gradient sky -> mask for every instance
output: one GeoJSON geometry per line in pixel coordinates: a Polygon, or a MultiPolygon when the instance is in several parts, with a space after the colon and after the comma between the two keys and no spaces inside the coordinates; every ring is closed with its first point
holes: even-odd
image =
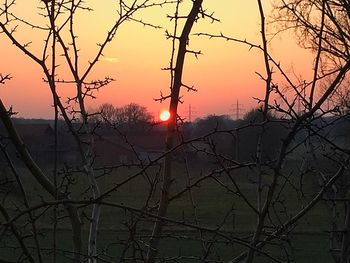
{"type": "MultiPolygon", "coordinates": [[[[156,115],[160,110],[168,107],[168,101],[161,104],[153,99],[159,97],[160,91],[167,95],[169,88],[169,72],[160,70],[169,65],[171,42],[165,38],[165,29],[172,30],[172,26],[165,16],[173,12],[173,8],[163,7],[149,10],[138,15],[145,21],[160,25],[162,29],[153,29],[131,22],[124,23],[116,37],[104,53],[105,57],[99,63],[92,73],[90,79],[102,78],[108,75],[117,80],[97,93],[97,99],[89,102],[89,107],[94,108],[105,102],[118,106],[133,102],[143,105],[156,115]]],[[[218,39],[209,40],[204,37],[191,36],[190,49],[201,50],[203,54],[197,59],[188,54],[185,65],[184,84],[193,85],[199,91],[195,93],[182,92],[184,102],[180,107],[179,111],[182,116],[187,117],[187,110],[190,103],[194,110],[193,117],[200,117],[210,114],[232,114],[232,104],[238,100],[246,110],[258,106],[252,97],[263,97],[264,85],[255,72],[265,73],[262,53],[239,44],[218,39]]],[[[0,73],[11,73],[13,78],[7,85],[0,87],[0,95],[6,105],[11,107],[23,117],[31,117],[52,118],[52,100],[48,89],[42,81],[43,74],[38,66],[19,51],[6,39],[4,35],[0,34],[0,73]]],[[[255,0],[204,0],[204,6],[210,12],[215,12],[215,16],[220,19],[222,23],[212,23],[208,20],[200,20],[194,27],[192,32],[222,33],[232,37],[245,39],[260,44],[259,32],[260,28],[258,8],[255,0]]],[[[89,13],[83,12],[76,22],[76,31],[79,36],[78,42],[81,48],[81,59],[83,68],[97,49],[96,44],[102,40],[106,32],[116,17],[113,0],[96,1],[86,1],[95,11],[89,13]]],[[[298,47],[292,32],[275,37],[270,43],[270,53],[289,71],[298,76],[309,77],[312,67],[312,57],[310,53],[298,47]]],[[[20,15],[36,23],[47,24],[38,14],[37,6],[39,1],[28,0],[18,1],[15,11],[20,15]]],[[[22,26],[17,29],[16,35],[24,42],[32,41],[31,50],[39,54],[45,36],[33,30],[22,26]]],[[[70,86],[60,88],[62,98],[73,94],[70,86]]],[[[264,1],[267,17],[271,10],[270,1],[264,1]]],[[[276,73],[276,81],[283,86],[283,82],[276,73]]],[[[61,72],[63,77],[66,71],[62,65],[61,72]]],[[[271,25],[268,31],[272,32],[276,29],[271,25]]],[[[184,14],[189,12],[185,5],[184,14]]]]}

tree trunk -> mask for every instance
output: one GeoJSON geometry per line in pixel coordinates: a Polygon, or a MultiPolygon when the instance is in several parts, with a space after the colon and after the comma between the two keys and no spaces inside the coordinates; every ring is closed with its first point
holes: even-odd
{"type": "MultiPolygon", "coordinates": [[[[168,152],[174,147],[174,140],[176,139],[177,119],[177,110],[179,101],[180,91],[182,84],[182,77],[185,58],[187,51],[186,47],[187,47],[189,36],[193,25],[200,11],[203,0],[195,0],[188,16],[179,40],[180,41],[178,51],[173,82],[172,85],[170,106],[169,109],[171,116],[168,122],[165,151],[168,152]]],[[[172,177],[172,161],[173,157],[171,152],[164,158],[163,181],[161,191],[160,201],[158,211],[158,217],[166,217],[169,202],[169,195],[172,177]]],[[[146,261],[148,263],[153,263],[157,254],[161,234],[163,226],[163,222],[161,220],[157,219],[154,224],[153,230],[148,249],[146,261]]]]}

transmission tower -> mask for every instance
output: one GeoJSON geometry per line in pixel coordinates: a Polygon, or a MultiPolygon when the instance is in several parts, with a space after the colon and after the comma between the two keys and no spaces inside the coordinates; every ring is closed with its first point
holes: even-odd
{"type": "Polygon", "coordinates": [[[191,123],[193,119],[193,118],[195,115],[195,113],[197,113],[195,110],[194,106],[193,108],[191,104],[190,103],[187,111],[188,117],[188,121],[191,123]]]}
{"type": "Polygon", "coordinates": [[[232,107],[231,110],[234,119],[237,120],[243,117],[244,112],[245,110],[243,106],[244,106],[243,104],[239,103],[239,100],[237,99],[236,103],[232,104],[231,107],[232,107]]]}

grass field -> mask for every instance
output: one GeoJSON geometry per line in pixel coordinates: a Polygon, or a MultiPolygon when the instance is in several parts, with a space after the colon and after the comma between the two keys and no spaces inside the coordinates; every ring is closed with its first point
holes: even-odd
{"type": "MultiPolygon", "coordinates": [[[[210,178],[200,183],[198,187],[192,189],[191,196],[188,191],[171,203],[168,212],[168,216],[173,219],[195,224],[195,213],[201,226],[215,228],[220,224],[225,233],[238,237],[246,237],[255,229],[256,217],[249,207],[235,194],[231,190],[234,188],[226,176],[217,176],[221,181],[214,180],[210,178]],[[191,197],[195,200],[196,210],[192,204],[191,197]],[[229,188],[224,188],[221,184],[225,184],[229,188]]],[[[308,215],[298,223],[288,245],[284,243],[293,262],[309,262],[313,260],[320,262],[332,262],[329,250],[329,237],[326,231],[330,228],[329,212],[325,205],[321,203],[312,209],[308,215]]],[[[123,210],[109,207],[102,207],[99,238],[99,249],[102,258],[109,262],[118,262],[124,244],[129,237],[126,233],[128,224],[136,217],[123,210]]],[[[164,237],[161,242],[160,255],[165,258],[174,260],[179,257],[180,262],[198,262],[198,258],[202,256],[203,251],[198,232],[180,225],[168,224],[165,228],[164,237]]],[[[137,208],[143,207],[147,198],[150,186],[144,174],[120,187],[108,197],[108,201],[137,208]]],[[[280,219],[286,220],[302,208],[307,201],[314,195],[316,188],[314,179],[308,177],[305,182],[305,199],[301,201],[292,187],[286,186],[280,198],[289,210],[285,213],[282,205],[276,204],[276,210],[280,209],[280,219]]],[[[70,251],[72,250],[71,235],[67,219],[62,219],[58,225],[58,259],[58,263],[69,262],[70,251]]],[[[256,190],[251,181],[254,176],[254,170],[246,168],[231,173],[239,185],[242,193],[255,205],[256,199],[256,190]]],[[[222,262],[229,260],[243,251],[242,247],[236,244],[228,244],[218,239],[211,249],[211,260],[222,262]]],[[[52,226],[52,212],[46,212],[37,222],[43,233],[40,239],[44,257],[49,260],[52,241],[50,226],[52,226]]],[[[138,171],[124,168],[98,179],[102,192],[109,189],[138,171]]],[[[136,233],[133,237],[142,250],[146,248],[152,225],[150,218],[145,218],[138,224],[136,233]]],[[[188,179],[183,165],[179,164],[175,167],[174,180],[172,187],[172,196],[188,186],[188,179]]],[[[40,187],[28,177],[23,177],[24,185],[31,185],[26,189],[32,205],[39,202],[42,198],[49,198],[47,194],[43,193],[40,187]]],[[[74,174],[76,183],[69,187],[75,199],[86,196],[87,180],[82,174],[74,174]]],[[[189,177],[191,182],[195,181],[213,168],[208,166],[204,167],[196,166],[190,172],[189,177]]],[[[0,255],[4,258],[15,260],[19,250],[12,248],[1,248],[0,255]]],[[[267,252],[273,255],[279,255],[281,250],[277,243],[265,248],[267,252]]],[[[1,247],[19,246],[13,239],[9,237],[2,240],[1,247]]],[[[146,172],[152,180],[159,178],[158,168],[151,168],[146,172]]],[[[85,217],[83,221],[84,236],[83,240],[87,241],[88,229],[88,221],[85,217]]],[[[157,191],[150,199],[149,206],[154,205],[158,200],[159,182],[157,191]]],[[[254,262],[273,262],[264,256],[258,255],[254,262]]],[[[205,239],[209,242],[215,239],[214,235],[204,233],[205,239]]],[[[12,197],[11,202],[20,205],[20,197],[12,197]]],[[[27,244],[33,247],[33,240],[28,237],[27,244]]],[[[82,210],[89,216],[90,207],[82,210]]],[[[267,183],[270,179],[268,173],[265,179],[267,183]]],[[[26,220],[20,220],[19,224],[25,224],[26,220]]],[[[23,170],[22,175],[28,174],[23,170]]],[[[272,222],[277,218],[271,218],[272,222]]]]}
{"type": "MultiPolygon", "coordinates": [[[[292,235],[291,242],[292,249],[289,250],[290,255],[293,262],[306,263],[316,260],[321,263],[325,263],[332,262],[332,258],[328,252],[328,235],[325,233],[297,233],[292,235]]],[[[175,239],[170,237],[164,239],[160,249],[160,257],[169,258],[181,258],[180,262],[198,262],[197,258],[202,255],[202,248],[199,242],[184,239],[179,242],[175,239]]],[[[102,230],[99,234],[99,251],[102,258],[111,262],[119,262],[122,246],[116,244],[126,237],[126,233],[124,232],[102,230]]],[[[57,250],[57,258],[59,263],[68,262],[71,256],[70,232],[66,230],[60,230],[58,233],[59,244],[57,250]]],[[[226,245],[222,244],[214,247],[215,253],[218,256],[211,258],[223,262],[231,259],[242,251],[239,246],[230,244],[226,245]]],[[[42,254],[45,262],[49,262],[52,258],[51,250],[49,250],[52,241],[49,236],[41,237],[41,242],[43,251],[42,254]]],[[[1,259],[6,258],[7,260],[16,261],[21,253],[18,249],[8,248],[7,249],[1,248],[1,259]]],[[[273,262],[259,254],[254,262],[273,262]]],[[[276,249],[271,247],[267,251],[272,254],[279,254],[276,249]]],[[[182,232],[182,236],[191,236],[191,232],[182,232]]]]}

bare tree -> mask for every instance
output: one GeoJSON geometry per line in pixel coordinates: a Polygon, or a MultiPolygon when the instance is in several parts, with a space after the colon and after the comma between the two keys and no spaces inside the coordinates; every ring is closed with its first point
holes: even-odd
{"type": "Polygon", "coordinates": [[[154,122],[154,118],[151,113],[149,113],[146,107],[133,103],[120,107],[115,107],[111,104],[105,103],[98,108],[97,113],[101,113],[96,116],[101,118],[101,122],[105,121],[111,124],[114,124],[120,126],[125,126],[129,128],[136,127],[134,126],[140,125],[140,126],[154,122]]]}
{"type": "Polygon", "coordinates": [[[280,63],[269,54],[264,8],[261,1],[257,1],[261,22],[261,44],[257,44],[244,40],[228,37],[223,34],[215,35],[200,33],[199,35],[214,38],[221,38],[261,50],[264,58],[265,74],[257,73],[265,83],[265,98],[258,100],[262,105],[262,112],[263,118],[260,123],[254,123],[255,126],[261,127],[260,139],[256,142],[256,157],[254,161],[256,176],[253,181],[256,186],[256,206],[246,201],[248,205],[256,215],[256,224],[248,251],[235,258],[230,262],[252,262],[255,257],[256,249],[265,247],[274,239],[281,239],[282,235],[288,235],[294,225],[314,207],[316,203],[321,201],[323,196],[334,183],[346,174],[348,156],[345,149],[327,135],[332,122],[327,117],[330,112],[324,110],[324,105],[332,93],[336,92],[349,70],[349,60],[347,54],[347,45],[346,32],[349,28],[344,26],[347,19],[345,13],[337,12],[345,9],[348,5],[331,1],[281,1],[282,5],[277,21],[286,25],[286,29],[293,27],[302,37],[302,44],[312,48],[315,52],[314,71],[313,79],[309,81],[303,81],[302,85],[293,82],[293,78],[286,73],[280,63]],[[269,120],[267,113],[273,111],[279,116],[284,116],[278,121],[291,128],[283,139],[278,153],[274,160],[263,161],[262,155],[264,146],[261,139],[269,122],[277,120],[269,120]],[[301,210],[293,216],[283,219],[282,214],[277,214],[276,207],[281,205],[288,214],[288,205],[280,197],[286,189],[286,185],[290,185],[296,190],[297,198],[306,202],[301,210]],[[311,199],[305,198],[304,185],[304,178],[314,174],[320,177],[324,170],[316,162],[322,162],[320,156],[323,156],[330,162],[327,176],[322,180],[322,185],[318,193],[313,194],[311,199]],[[295,167],[291,170],[301,179],[292,179],[291,174],[287,175],[284,167],[290,165],[290,158],[295,150],[302,150],[304,143],[307,147],[302,156],[306,159],[313,156],[312,166],[302,167],[298,172],[295,167]],[[273,74],[281,75],[287,83],[278,83],[274,81],[273,74]],[[333,158],[335,152],[328,150],[334,147],[339,151],[339,158],[333,158]],[[304,107],[300,113],[297,109],[297,101],[301,101],[304,107]],[[330,80],[325,89],[323,78],[331,76],[330,80]],[[292,184],[293,180],[299,180],[298,188],[292,184]],[[286,93],[282,86],[286,86],[291,93],[286,93]],[[275,74],[273,69],[277,69],[275,74]]]}
{"type": "MultiPolygon", "coordinates": [[[[90,123],[85,103],[86,98],[93,97],[95,91],[109,84],[114,79],[107,77],[100,80],[88,80],[90,74],[97,63],[101,58],[106,47],[115,37],[119,28],[125,21],[132,20],[147,25],[133,16],[136,12],[152,6],[160,6],[167,3],[167,1],[119,1],[117,5],[117,17],[113,25],[108,30],[106,35],[98,45],[98,50],[84,69],[81,61],[79,51],[78,34],[74,22],[79,12],[93,11],[82,1],[57,1],[42,1],[37,5],[40,10],[39,16],[43,16],[46,20],[46,25],[35,24],[20,17],[12,9],[18,3],[14,1],[3,1],[0,11],[2,20],[0,24],[2,36],[6,37],[21,51],[42,69],[45,81],[52,94],[55,113],[56,124],[59,113],[62,116],[79,149],[81,160],[83,164],[83,172],[88,180],[92,199],[98,199],[100,195],[100,190],[96,180],[93,168],[94,154],[94,137],[93,132],[94,128],[90,123]],[[30,48],[31,41],[21,42],[15,33],[19,26],[23,30],[27,28],[32,28],[43,33],[46,37],[44,44],[41,48],[39,53],[34,53],[30,48]],[[56,88],[60,85],[73,85],[76,91],[75,96],[68,99],[68,106],[63,102],[56,88]],[[56,77],[60,73],[57,69],[59,64],[64,65],[71,76],[56,77]],[[79,123],[78,129],[74,124],[77,119],[79,123]]],[[[69,199],[69,193],[59,191],[56,184],[43,172],[33,159],[23,143],[10,118],[12,112],[7,110],[1,102],[1,118],[12,141],[24,162],[36,180],[56,200],[69,199]]],[[[97,256],[97,235],[99,227],[100,209],[100,204],[92,202],[88,247],[88,262],[96,262],[97,256]]],[[[82,246],[81,219],[76,207],[71,204],[65,204],[71,221],[73,232],[75,262],[81,262],[82,246]]],[[[57,168],[54,169],[55,176],[54,180],[56,183],[57,168]]]]}
{"type": "MultiPolygon", "coordinates": [[[[118,1],[118,15],[115,22],[99,45],[99,49],[86,68],[82,66],[74,23],[77,13],[91,10],[81,1],[54,1],[40,2],[41,13],[48,22],[48,26],[37,25],[23,19],[12,12],[15,1],[5,1],[0,10],[2,35],[8,38],[43,70],[45,81],[52,94],[55,112],[54,133],[54,165],[48,173],[39,166],[12,119],[13,109],[0,104],[0,118],[5,128],[1,133],[0,149],[20,189],[22,204],[13,210],[9,206],[7,200],[13,198],[6,192],[0,205],[2,219],[0,239],[14,239],[20,252],[17,262],[46,262],[46,252],[52,253],[53,262],[59,262],[59,252],[75,262],[127,262],[182,262],[186,261],[211,262],[255,262],[262,257],[271,262],[291,262],[293,258],[293,234],[305,220],[312,220],[313,209],[342,185],[349,173],[349,148],[332,135],[333,129],[343,117],[324,107],[328,99],[339,90],[350,69],[348,50],[348,1],[281,1],[276,21],[283,24],[282,31],[292,27],[303,37],[303,44],[314,51],[314,74],[310,80],[296,81],[270,53],[264,1],[256,0],[256,7],[260,15],[260,43],[254,43],[221,34],[196,33],[198,37],[216,38],[244,45],[260,52],[264,71],[257,73],[264,85],[264,96],[258,100],[259,114],[257,118],[234,122],[232,126],[215,125],[201,134],[185,133],[178,111],[182,89],[194,91],[192,86],[184,84],[183,76],[186,54],[197,56],[201,53],[189,49],[192,28],[202,17],[216,23],[215,15],[206,13],[203,0],[183,1],[118,1]],[[166,31],[166,35],[172,42],[169,70],[171,79],[169,94],[160,96],[159,101],[169,100],[170,119],[165,133],[155,128],[153,136],[145,137],[143,141],[154,145],[145,156],[145,145],[137,145],[129,136],[122,137],[118,124],[121,112],[125,122],[149,121],[150,117],[142,106],[130,104],[121,109],[105,103],[95,114],[86,111],[86,98],[95,96],[95,91],[114,81],[109,76],[94,82],[88,78],[109,42],[113,40],[124,21],[133,21],[146,26],[151,25],[134,17],[135,13],[149,7],[173,4],[175,14],[169,16],[174,26],[173,32],[166,31]],[[39,55],[30,50],[30,44],[19,42],[13,29],[17,26],[33,28],[46,33],[46,40],[39,55]],[[63,118],[80,160],[71,166],[59,163],[59,155],[64,137],[59,129],[59,117],[63,118]],[[32,200],[25,191],[28,187],[11,151],[11,145],[16,150],[34,182],[39,184],[44,190],[40,197],[32,200]],[[69,216],[73,237],[74,252],[60,247],[57,231],[69,216]],[[53,246],[44,247],[40,235],[40,227],[50,214],[53,218],[53,246]],[[101,139],[99,123],[92,119],[101,112],[100,119],[105,119],[118,137],[107,136],[101,139]],[[219,149],[223,144],[237,153],[247,144],[243,139],[254,145],[248,158],[238,158],[239,154],[228,154],[219,149]],[[76,94],[65,103],[58,92],[58,85],[73,86],[76,94]],[[116,161],[111,165],[98,166],[96,150],[102,148],[107,157],[114,156],[116,161]],[[115,230],[106,244],[97,240],[102,220],[109,230],[115,230]],[[67,66],[71,76],[59,76],[58,64],[67,66]],[[275,135],[269,131],[282,126],[283,133],[275,135]],[[87,249],[83,247],[84,230],[88,232],[87,249]],[[153,149],[165,138],[165,149],[153,149]],[[254,138],[241,136],[254,129],[254,138]],[[163,246],[170,247],[171,252],[163,253],[163,246]],[[32,243],[24,238],[29,231],[32,243]],[[303,110],[297,110],[298,100],[303,110]],[[188,11],[186,3],[192,4],[188,11]]],[[[346,208],[342,212],[344,221],[339,248],[334,258],[338,262],[347,262],[349,246],[349,201],[346,188],[341,196],[346,208]]],[[[11,77],[0,75],[0,85],[11,77]]],[[[9,240],[4,246],[11,247],[9,240]]]]}
{"type": "MultiPolygon", "coordinates": [[[[302,41],[304,47],[312,50],[316,55],[315,62],[314,77],[310,84],[309,99],[306,103],[307,108],[314,107],[315,95],[318,88],[321,98],[328,96],[328,101],[324,108],[327,111],[338,116],[332,121],[341,123],[344,118],[344,108],[347,104],[347,85],[346,83],[349,60],[349,23],[350,19],[349,12],[349,2],[340,0],[338,1],[283,1],[278,9],[284,17],[285,25],[289,27],[293,27],[302,41]]],[[[348,237],[349,233],[347,220],[349,207],[346,202],[347,183],[344,177],[332,186],[333,191],[328,192],[326,199],[330,200],[333,204],[332,209],[333,216],[331,234],[331,245],[330,249],[336,262],[348,262],[349,241],[348,237]],[[336,199],[342,199],[346,208],[343,215],[343,226],[337,226],[336,212],[336,199]],[[339,232],[340,227],[344,230],[339,232]]],[[[335,143],[340,151],[344,151],[346,147],[338,142],[335,143]]],[[[324,181],[328,178],[324,173],[320,172],[324,181]]],[[[317,166],[315,159],[311,165],[317,166]]],[[[309,129],[309,136],[314,131],[309,129]]],[[[314,146],[309,142],[313,152],[314,146]]],[[[343,158],[348,159],[348,153],[343,158]]],[[[277,20],[282,20],[280,16],[277,20]]]]}
{"type": "MultiPolygon", "coordinates": [[[[187,46],[189,42],[189,37],[192,28],[200,13],[203,0],[197,0],[193,2],[191,12],[185,17],[186,21],[180,36],[178,37],[179,41],[176,60],[173,66],[173,60],[175,60],[174,54],[175,50],[175,41],[173,41],[173,53],[170,66],[171,76],[171,83],[170,104],[169,108],[170,116],[168,123],[166,139],[166,151],[170,151],[174,146],[176,136],[177,124],[177,111],[180,98],[180,89],[184,86],[182,78],[185,60],[185,56],[188,51],[187,46]]],[[[172,154],[168,154],[164,159],[163,182],[161,189],[161,195],[159,203],[158,214],[159,217],[166,217],[169,201],[169,197],[172,178],[172,154]]],[[[163,222],[160,220],[156,220],[153,230],[147,255],[147,260],[145,261],[150,263],[155,262],[155,257],[159,244],[160,239],[159,236],[161,235],[163,222]]],[[[178,9],[181,1],[178,1],[174,18],[175,20],[175,26],[174,35],[170,36],[175,40],[177,37],[178,9]]]]}

